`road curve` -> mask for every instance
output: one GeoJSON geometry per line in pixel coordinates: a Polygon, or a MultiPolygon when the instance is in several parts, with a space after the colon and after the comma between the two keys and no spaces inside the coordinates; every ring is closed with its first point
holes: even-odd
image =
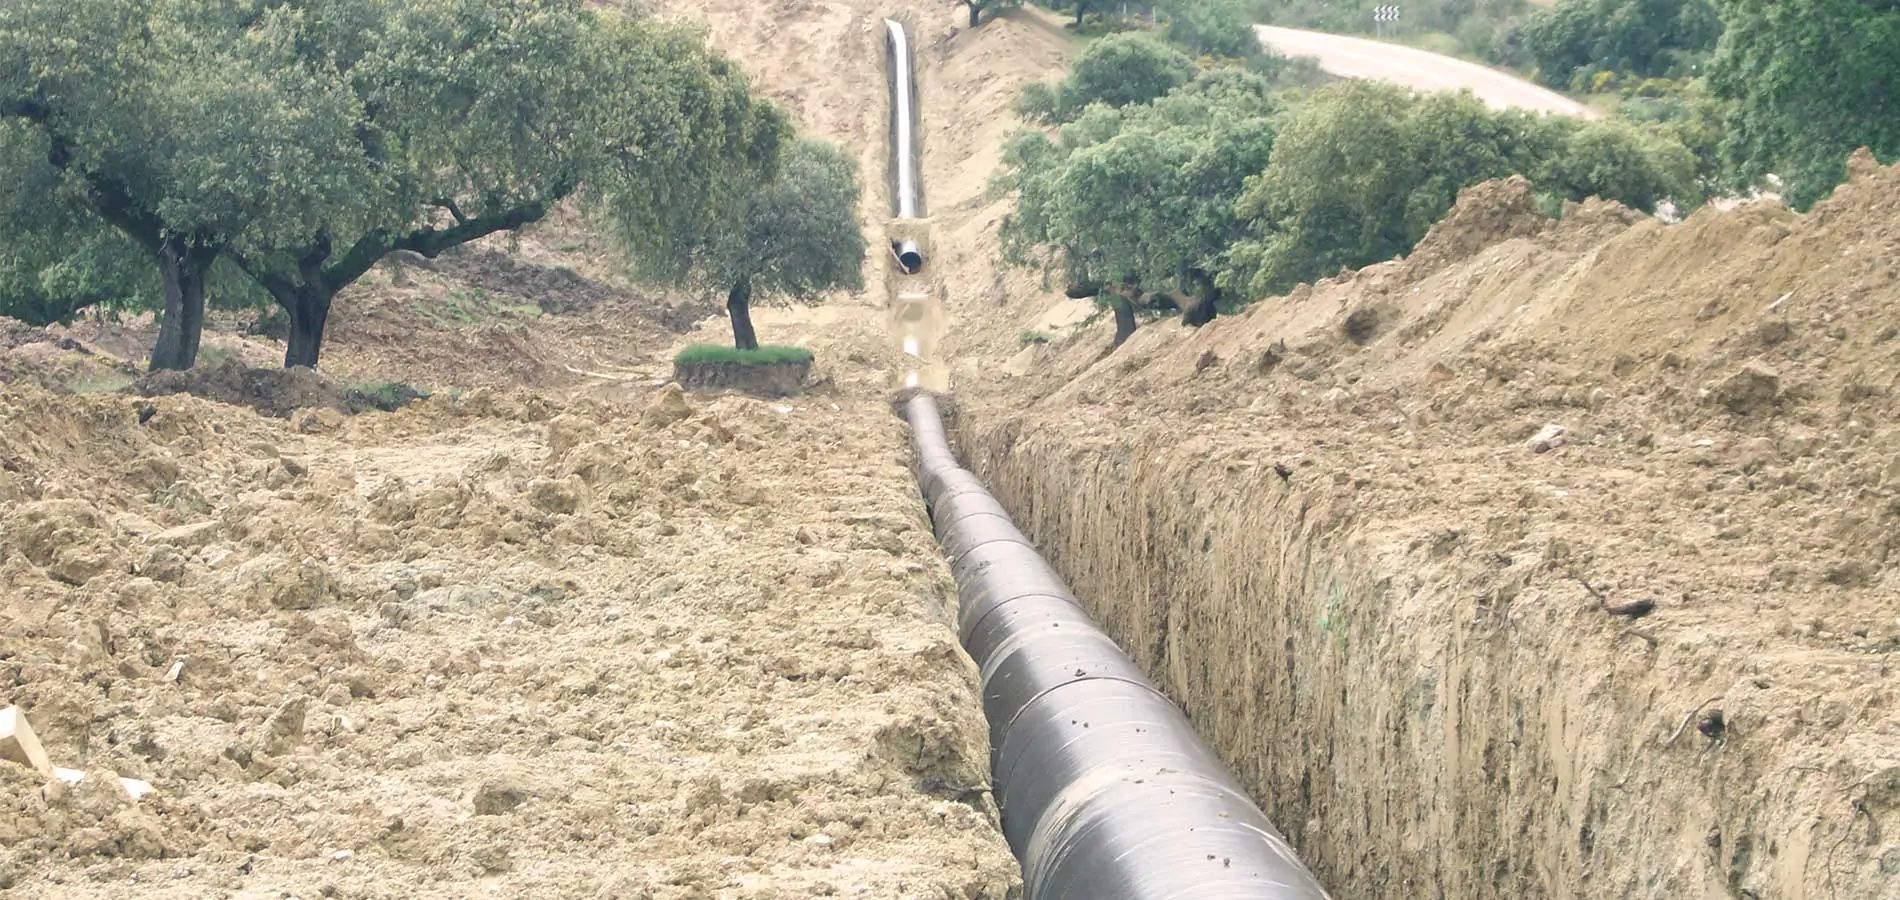
{"type": "Polygon", "coordinates": [[[1395,44],[1328,33],[1260,25],[1255,27],[1262,44],[1288,57],[1316,57],[1322,70],[1335,76],[1393,82],[1423,91],[1468,89],[1494,108],[1512,108],[1595,119],[1597,111],[1519,78],[1463,60],[1395,44]]]}

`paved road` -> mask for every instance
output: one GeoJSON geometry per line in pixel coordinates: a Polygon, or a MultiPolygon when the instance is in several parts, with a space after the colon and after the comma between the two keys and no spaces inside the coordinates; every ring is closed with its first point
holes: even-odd
{"type": "Polygon", "coordinates": [[[1522,79],[1469,62],[1400,45],[1333,34],[1260,25],[1255,28],[1263,44],[1289,57],[1316,57],[1322,70],[1341,77],[1389,81],[1421,90],[1456,90],[1467,88],[1486,103],[1499,109],[1508,107],[1590,118],[1597,117],[1596,111],[1522,79]]]}

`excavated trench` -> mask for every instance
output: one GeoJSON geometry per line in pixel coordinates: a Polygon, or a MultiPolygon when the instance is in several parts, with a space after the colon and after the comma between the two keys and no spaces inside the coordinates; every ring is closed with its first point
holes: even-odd
{"type": "Polygon", "coordinates": [[[924,384],[926,337],[934,345],[942,314],[922,275],[929,225],[917,221],[915,68],[903,24],[886,19],[892,105],[892,157],[897,216],[892,225],[891,319],[911,364],[898,409],[910,424],[918,455],[917,472],[936,535],[949,558],[959,594],[958,635],[979,669],[984,711],[990,725],[993,790],[1005,838],[1021,862],[1028,900],[1241,900],[1326,900],[1325,892],[1284,838],[1174,704],[1101,630],[977,478],[957,464],[932,390],[948,386],[924,384]]]}
{"type": "MultiPolygon", "coordinates": [[[[1168,423],[1129,421],[1097,430],[1036,419],[1012,405],[973,403],[944,421],[928,395],[901,403],[918,436],[920,476],[961,593],[963,639],[981,668],[1005,835],[1023,860],[1029,896],[1303,897],[1327,884],[1339,897],[1480,900],[1689,897],[1733,899],[1887,897],[1900,862],[1890,810],[1900,807],[1900,766],[1861,775],[1817,752],[1776,752],[1767,718],[1734,694],[1769,690],[1812,695],[1774,725],[1789,730],[1846,706],[1846,663],[1774,657],[1764,647],[1714,632],[1657,637],[1629,624],[1583,623],[1573,604],[1522,597],[1548,558],[1488,558],[1481,573],[1444,564],[1455,552],[1394,523],[1350,522],[1336,493],[1242,462],[1168,423]],[[1097,813],[1059,798],[1134,779],[1112,740],[1088,744],[1094,718],[1036,705],[1046,691],[1098,692],[1104,722],[1130,709],[1178,741],[1169,752],[1192,762],[1205,798],[1252,798],[1227,816],[1275,822],[1301,858],[1263,852],[1258,865],[1306,864],[1279,884],[1202,882],[1191,855],[1152,863],[1155,881],[1131,880],[1124,868],[1096,882],[1073,873],[1067,829],[1097,813]],[[1730,744],[1691,721],[1702,710],[1679,695],[1733,678],[1728,714],[1767,741],[1730,744]],[[1052,634],[1059,626],[1081,636],[1025,651],[992,631],[1000,626],[1052,634]],[[1066,780],[1072,787],[1018,787],[1022,777],[1066,780]],[[1011,741],[1062,747],[1043,758],[1011,741]],[[1068,667],[1042,662],[1041,653],[1069,654],[1068,667]]],[[[919,356],[904,383],[947,396],[947,376],[932,355],[945,320],[934,289],[913,270],[893,278],[893,312],[907,348],[919,356]]],[[[1103,802],[1095,836],[1168,819],[1137,797],[1124,806],[1103,802]]],[[[1890,760],[1892,751],[1859,747],[1844,758],[1890,760]]],[[[1147,735],[1126,731],[1120,741],[1139,757],[1147,735]]],[[[1095,869],[1137,859],[1109,852],[1095,869]]],[[[1187,812],[1233,823],[1205,804],[1187,812]]],[[[1256,830],[1280,847],[1270,824],[1256,830]]]]}
{"type": "MultiPolygon", "coordinates": [[[[1723,745],[1673,707],[1658,715],[1658,656],[1633,638],[1604,653],[1601,630],[1580,631],[1560,604],[1514,602],[1509,583],[1422,581],[1433,547],[1407,548],[1370,525],[1349,525],[1345,510],[1271,471],[1230,470],[1212,450],[1163,427],[1132,424],[1104,437],[1084,438],[1000,412],[956,415],[949,427],[964,458],[1108,634],[1188,717],[1332,892],[1354,898],[1806,898],[1888,897],[1892,882],[1873,805],[1852,807],[1870,833],[1836,837],[1824,816],[1848,802],[1818,777],[1823,765],[1723,745]]],[[[1750,644],[1737,644],[1700,657],[1681,674],[1747,672],[1728,698],[1791,674],[1750,644]]],[[[1744,727],[1768,733],[1752,712],[1744,727]]]]}

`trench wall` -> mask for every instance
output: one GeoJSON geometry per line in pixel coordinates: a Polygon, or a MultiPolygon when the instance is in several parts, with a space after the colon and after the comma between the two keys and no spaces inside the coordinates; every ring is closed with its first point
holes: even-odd
{"type": "MultiPolygon", "coordinates": [[[[1443,547],[1346,521],[1351,509],[1301,489],[1309,469],[1283,480],[1271,470],[1228,464],[1194,438],[1156,426],[1123,425],[1104,437],[1078,437],[1053,426],[965,412],[952,425],[962,454],[1105,628],[1185,710],[1333,894],[1341,898],[1747,898],[1880,896],[1891,884],[1859,836],[1835,859],[1823,859],[1840,828],[1819,828],[1815,810],[1843,810],[1846,798],[1821,794],[1826,776],[1804,774],[1770,749],[1759,754],[1689,732],[1664,741],[1684,711],[1656,703],[1659,670],[1677,669],[1670,645],[1615,634],[1599,612],[1589,621],[1569,605],[1519,595],[1539,561],[1498,559],[1495,576],[1460,584],[1420,577],[1443,547]]],[[[1698,667],[1747,669],[1747,647],[1712,655],[1685,654],[1698,667]]]]}

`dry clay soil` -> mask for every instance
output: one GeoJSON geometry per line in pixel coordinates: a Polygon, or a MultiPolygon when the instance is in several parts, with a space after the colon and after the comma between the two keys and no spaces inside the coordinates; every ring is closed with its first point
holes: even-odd
{"type": "MultiPolygon", "coordinates": [[[[955,596],[910,475],[907,438],[885,399],[899,365],[877,290],[810,309],[757,311],[763,336],[817,351],[810,392],[784,400],[684,394],[666,387],[671,355],[684,341],[729,339],[701,299],[649,297],[629,287],[603,243],[567,214],[510,243],[495,240],[433,262],[380,268],[338,303],[322,377],[265,375],[283,345],[229,326],[207,337],[206,370],[181,393],[124,393],[153,334],[149,320],[0,332],[0,702],[24,708],[56,764],[90,773],[70,789],[0,762],[0,895],[26,897],[1010,897],[1021,880],[996,825],[974,669],[949,628],[955,596]],[[342,383],[394,378],[434,391],[403,410],[349,416],[335,409],[342,383]],[[133,804],[114,786],[114,775],[149,780],[156,792],[133,804]]],[[[715,42],[736,55],[818,135],[851,143],[872,167],[884,154],[882,84],[881,34],[866,11],[807,6],[766,13],[728,1],[667,12],[711,21],[715,42]]],[[[881,221],[889,197],[873,183],[865,198],[866,223],[881,221]]]]}
{"type": "MultiPolygon", "coordinates": [[[[1009,16],[970,32],[952,4],[903,13],[919,46],[927,192],[964,448],[1139,661],[1183,703],[1338,897],[1900,897],[1900,745],[1891,662],[1900,631],[1893,573],[1897,179],[1868,169],[1839,201],[1806,218],[1762,206],[1663,225],[1595,204],[1554,225],[1534,219],[1508,184],[1480,189],[1414,258],[1313,287],[1194,332],[1157,322],[1108,355],[1106,324],[992,261],[1001,202],[983,192],[1019,85],[1060,72],[1073,46],[1037,16],[1009,16]],[[1567,429],[1541,453],[1526,445],[1547,423],[1567,429]],[[1649,600],[1641,620],[1604,612],[1649,600]],[[1056,336],[1025,350],[1024,329],[1056,336]]],[[[0,878],[19,896],[1006,896],[1018,883],[980,790],[987,775],[969,665],[942,624],[950,599],[883,396],[898,365],[877,293],[758,317],[763,335],[818,350],[817,391],[794,402],[674,397],[662,390],[665,361],[703,307],[630,292],[586,230],[566,219],[424,272],[380,271],[339,310],[330,368],[345,378],[395,377],[445,390],[393,415],[304,411],[286,420],[189,397],[69,396],[131,379],[101,357],[131,357],[150,336],[137,326],[7,335],[5,390],[0,698],[26,707],[59,763],[96,773],[72,792],[0,766],[0,878]],[[483,324],[433,314],[474,294],[541,311],[483,324]],[[104,784],[110,772],[150,779],[159,793],[130,806],[104,784]]],[[[886,217],[881,7],[871,3],[676,3],[817,133],[854,145],[867,172],[866,225],[886,217]]],[[[221,334],[220,351],[268,365],[272,343],[221,334]]]]}

